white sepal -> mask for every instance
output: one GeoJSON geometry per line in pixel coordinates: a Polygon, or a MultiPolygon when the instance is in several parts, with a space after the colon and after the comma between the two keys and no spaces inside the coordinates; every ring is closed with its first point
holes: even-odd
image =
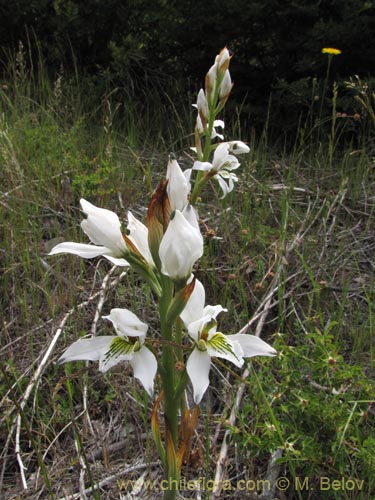
{"type": "Polygon", "coordinates": [[[139,337],[142,345],[148,329],[148,325],[140,320],[133,312],[127,309],[121,308],[113,308],[108,316],[103,316],[104,319],[107,319],[112,322],[117,334],[120,336],[124,336],[139,337]]]}
{"type": "Polygon", "coordinates": [[[128,223],[127,228],[129,232],[129,238],[147,262],[150,266],[155,266],[149,247],[148,240],[148,228],[142,223],[129,211],[128,214],[128,223]]]}
{"type": "Polygon", "coordinates": [[[176,160],[170,160],[168,164],[166,177],[168,180],[167,191],[171,208],[171,210],[178,210],[182,211],[186,205],[188,201],[188,196],[190,189],[190,184],[186,176],[180,167],[176,160]]]}
{"type": "Polygon", "coordinates": [[[186,280],[190,277],[194,263],[203,255],[203,239],[200,231],[189,222],[179,210],[176,210],[174,216],[170,221],[167,229],[161,241],[159,249],[159,254],[162,266],[161,272],[174,280],[186,280]]]}
{"type": "Polygon", "coordinates": [[[77,255],[84,258],[92,258],[102,256],[106,258],[116,265],[121,266],[129,266],[129,264],[123,257],[127,252],[127,248],[121,230],[121,224],[119,218],[114,212],[104,209],[98,208],[82,198],[80,201],[82,209],[87,216],[87,218],[81,222],[81,227],[94,245],[83,244],[72,242],[64,242],[57,245],[50,251],[49,255],[53,255],[61,253],[68,253],[77,255]]]}
{"type": "Polygon", "coordinates": [[[191,382],[193,387],[194,397],[195,404],[199,404],[202,398],[208,387],[209,383],[209,373],[211,365],[211,359],[207,351],[202,351],[198,349],[194,349],[190,355],[187,361],[186,369],[191,382]]]}

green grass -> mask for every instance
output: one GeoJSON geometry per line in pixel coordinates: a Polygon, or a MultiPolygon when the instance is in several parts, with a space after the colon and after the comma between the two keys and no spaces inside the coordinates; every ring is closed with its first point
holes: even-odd
{"type": "MultiPolygon", "coordinates": [[[[241,157],[240,181],[227,199],[221,201],[217,185],[211,185],[198,205],[205,239],[205,255],[198,264],[197,275],[206,287],[208,304],[220,303],[229,310],[219,318],[219,329],[228,333],[240,330],[256,312],[263,321],[251,323],[251,334],[259,327],[263,338],[274,344],[279,353],[276,359],[253,361],[235,424],[227,423],[239,381],[220,366],[212,374],[213,388],[206,398],[199,426],[201,439],[193,441],[192,459],[183,472],[190,479],[208,474],[213,478],[223,429],[231,430],[227,477],[232,481],[265,479],[272,454],[279,450],[278,475],[287,477],[295,486],[295,478],[309,478],[310,491],[289,490],[288,498],[315,498],[321,477],[363,479],[362,489],[340,491],[330,488],[319,492],[319,499],[369,499],[375,488],[373,473],[375,462],[374,421],[374,265],[374,178],[371,135],[355,148],[344,141],[340,122],[319,131],[319,143],[314,129],[302,124],[292,148],[273,151],[269,138],[241,130],[235,119],[225,137],[246,139],[253,147],[247,158],[241,157]]],[[[112,306],[129,307],[150,321],[152,333],[157,333],[154,301],[137,276],[116,270],[109,277],[110,264],[102,261],[86,261],[67,255],[51,258],[45,256],[56,241],[86,241],[80,229],[79,198],[83,196],[98,205],[115,210],[124,220],[130,208],[143,220],[149,195],[165,172],[169,151],[174,150],[185,169],[192,165],[185,153],[192,144],[192,119],[188,101],[182,116],[170,99],[120,102],[111,91],[93,106],[82,84],[59,75],[51,82],[41,68],[37,76],[14,66],[0,90],[0,167],[2,182],[0,197],[3,324],[0,344],[1,430],[2,442],[1,498],[67,498],[78,491],[81,473],[87,488],[133,464],[153,462],[156,458],[149,432],[144,430],[154,403],[144,398],[128,367],[121,366],[102,376],[95,367],[80,363],[60,367],[53,364],[68,344],[94,327],[103,333],[109,329],[102,321],[94,322],[95,313],[108,314],[112,306]],[[63,319],[63,330],[37,382],[24,402],[25,393],[63,319]],[[29,489],[23,492],[16,451],[17,442],[29,489]],[[108,279],[103,308],[98,307],[103,278],[108,279]],[[117,452],[115,444],[124,441],[117,452]]],[[[97,498],[118,498],[115,478],[96,492],[97,498]]],[[[160,472],[156,466],[148,472],[154,479],[160,472]]],[[[141,469],[126,477],[139,478],[141,469]]]]}

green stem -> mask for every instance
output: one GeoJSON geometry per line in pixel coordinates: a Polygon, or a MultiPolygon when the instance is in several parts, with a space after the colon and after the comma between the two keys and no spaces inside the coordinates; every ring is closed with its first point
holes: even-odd
{"type": "Polygon", "coordinates": [[[182,320],[178,317],[175,323],[175,341],[180,347],[176,348],[176,354],[178,361],[183,362],[183,358],[182,339],[182,320]]]}
{"type": "Polygon", "coordinates": [[[167,323],[167,312],[173,296],[173,282],[168,278],[163,276],[162,285],[162,294],[159,301],[159,306],[161,330],[162,339],[166,341],[162,346],[162,368],[160,371],[164,393],[165,439],[166,437],[166,469],[164,472],[164,478],[167,482],[167,486],[164,492],[164,500],[175,500],[178,489],[179,473],[176,457],[178,442],[178,414],[179,402],[176,402],[175,394],[176,386],[176,373],[175,364],[177,360],[175,349],[173,345],[173,327],[167,323]]]}

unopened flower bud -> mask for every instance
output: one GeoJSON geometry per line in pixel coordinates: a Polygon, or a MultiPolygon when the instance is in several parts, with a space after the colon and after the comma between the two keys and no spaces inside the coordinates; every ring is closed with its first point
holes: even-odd
{"type": "Polygon", "coordinates": [[[207,101],[204,90],[200,88],[200,90],[197,97],[197,106],[199,114],[205,118],[207,120],[209,116],[209,110],[207,101]]]}
{"type": "Polygon", "coordinates": [[[228,70],[231,57],[227,48],[225,47],[216,57],[215,62],[218,66],[218,69],[219,73],[223,74],[224,72],[228,70]]]}
{"type": "Polygon", "coordinates": [[[197,107],[199,116],[201,120],[203,130],[204,129],[205,130],[207,126],[207,123],[209,115],[209,109],[207,99],[205,93],[203,89],[200,89],[200,90],[197,97],[197,107]]]}
{"type": "Polygon", "coordinates": [[[211,102],[212,99],[215,92],[215,90],[217,79],[217,75],[218,67],[216,63],[215,64],[211,66],[211,67],[206,75],[205,82],[205,88],[208,101],[211,102]]]}
{"type": "Polygon", "coordinates": [[[233,86],[230,75],[229,70],[226,70],[224,74],[223,80],[222,80],[220,88],[220,92],[219,94],[220,100],[224,99],[227,100],[233,86]]]}
{"type": "Polygon", "coordinates": [[[168,180],[167,189],[167,193],[169,198],[170,206],[172,211],[177,209],[182,211],[187,204],[188,200],[188,196],[190,189],[190,184],[187,180],[177,161],[171,158],[168,164],[166,176],[168,180]]]}

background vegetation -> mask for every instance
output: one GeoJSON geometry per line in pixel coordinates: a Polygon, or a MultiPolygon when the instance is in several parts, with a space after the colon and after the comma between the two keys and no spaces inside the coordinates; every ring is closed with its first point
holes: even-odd
{"type": "MultiPolygon", "coordinates": [[[[0,7],[2,21],[0,29],[0,44],[8,57],[16,52],[21,40],[29,53],[30,63],[37,67],[36,61],[41,57],[49,74],[53,79],[58,72],[89,77],[90,93],[97,98],[103,94],[103,89],[116,87],[124,95],[141,101],[147,88],[146,94],[163,91],[174,99],[189,90],[195,92],[219,47],[227,45],[235,55],[232,68],[236,83],[233,98],[246,114],[248,123],[261,129],[264,124],[270,92],[273,100],[273,126],[277,135],[283,130],[295,129],[300,114],[309,110],[312,81],[325,79],[326,62],[321,56],[321,48],[333,46],[342,49],[342,54],[332,69],[332,76],[339,83],[356,74],[363,78],[373,74],[375,67],[375,42],[372,34],[375,28],[375,7],[373,2],[360,0],[301,0],[285,1],[275,0],[249,1],[239,0],[202,2],[195,0],[184,1],[110,0],[104,2],[97,0],[20,0],[14,4],[2,1],[0,7]]],[[[351,101],[343,99],[338,110],[352,113],[351,101]]],[[[344,91],[339,99],[346,97],[344,91]]]]}
{"type": "MultiPolygon", "coordinates": [[[[214,477],[224,437],[230,445],[226,453],[225,479],[270,479],[273,465],[278,477],[309,477],[311,490],[288,490],[287,499],[371,499],[375,489],[374,390],[374,271],[375,211],[373,70],[375,60],[373,42],[374,8],[372,2],[347,1],[295,2],[181,2],[37,0],[1,3],[0,41],[3,48],[0,93],[0,221],[3,323],[0,339],[0,374],[1,498],[120,498],[118,479],[160,478],[150,435],[144,431],[153,404],[122,365],[104,376],[93,365],[75,364],[59,367],[54,364],[66,346],[86,332],[107,332],[101,317],[115,304],[136,309],[140,317],[152,317],[153,299],[132,274],[123,274],[102,260],[86,262],[69,255],[51,259],[46,254],[55,243],[64,240],[81,241],[79,199],[82,195],[94,203],[114,210],[124,218],[129,207],[143,220],[148,197],[165,171],[169,151],[174,151],[182,167],[190,167],[195,95],[214,56],[226,43],[234,53],[231,70],[235,83],[233,99],[226,113],[226,139],[240,138],[251,145],[250,155],[241,158],[240,180],[230,197],[221,201],[214,185],[202,198],[200,210],[207,252],[196,273],[208,291],[207,303],[223,303],[230,312],[220,320],[220,329],[235,332],[246,325],[278,348],[277,360],[257,360],[244,372],[227,372],[218,364],[213,376],[215,386],[208,395],[189,463],[184,468],[186,478],[214,477]],[[318,491],[321,477],[363,480],[362,488],[318,491]],[[344,53],[332,59],[327,77],[328,57],[320,53],[323,46],[338,46],[344,53]],[[25,465],[26,491],[19,470],[25,465]]],[[[133,498],[158,498],[158,494],[133,487],[133,498]]],[[[226,491],[219,498],[233,498],[236,492],[226,491]]],[[[277,489],[270,498],[285,498],[277,489]]]]}

